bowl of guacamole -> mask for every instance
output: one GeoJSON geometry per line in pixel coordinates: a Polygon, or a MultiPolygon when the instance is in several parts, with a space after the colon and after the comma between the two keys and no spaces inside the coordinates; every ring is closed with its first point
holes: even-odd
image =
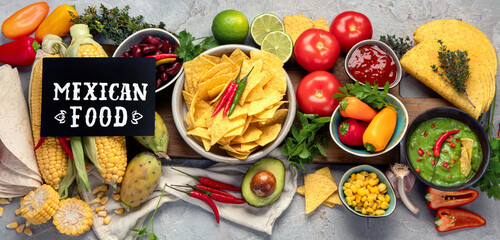
{"type": "Polygon", "coordinates": [[[482,177],[488,165],[490,156],[489,142],[486,133],[478,122],[468,114],[456,108],[446,107],[437,107],[429,110],[419,115],[410,125],[406,135],[402,143],[402,150],[405,157],[406,163],[417,177],[419,179],[428,185],[441,190],[457,190],[469,187],[482,177]]]}

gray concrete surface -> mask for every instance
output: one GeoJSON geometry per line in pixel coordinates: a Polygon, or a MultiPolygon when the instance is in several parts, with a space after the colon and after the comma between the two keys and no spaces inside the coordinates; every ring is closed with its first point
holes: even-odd
{"type": "MultiPolygon", "coordinates": [[[[439,234],[434,228],[434,212],[426,208],[423,196],[425,186],[418,181],[409,196],[411,200],[420,210],[419,215],[412,215],[399,200],[398,207],[392,215],[386,218],[374,219],[361,218],[349,212],[342,206],[336,206],[332,209],[322,206],[309,215],[305,214],[303,197],[296,195],[290,206],[276,222],[271,236],[222,220],[220,224],[216,224],[211,213],[181,201],[164,205],[158,210],[154,226],[155,232],[160,239],[396,239],[499,239],[500,231],[500,207],[498,200],[490,199],[483,193],[472,203],[461,208],[477,213],[487,220],[486,226],[439,234]]],[[[211,21],[218,12],[228,9],[235,9],[244,13],[250,21],[260,13],[271,12],[281,17],[293,14],[303,14],[313,19],[324,17],[329,24],[338,13],[349,10],[362,12],[369,17],[374,27],[374,39],[384,34],[409,35],[420,25],[429,21],[442,18],[461,19],[474,25],[484,32],[491,40],[497,52],[500,50],[500,2],[496,0],[481,1],[467,0],[460,1],[426,0],[397,1],[383,0],[322,1],[316,0],[264,1],[238,1],[234,0],[204,1],[181,1],[167,0],[159,1],[105,0],[101,1],[91,0],[47,0],[51,10],[63,3],[74,5],[79,12],[90,5],[98,5],[102,2],[108,7],[131,5],[130,15],[144,15],[146,21],[153,23],[164,21],[169,30],[176,32],[186,29],[197,37],[211,35],[211,21]]],[[[8,229],[4,226],[13,221],[22,222],[21,217],[14,215],[14,210],[19,207],[19,199],[15,199],[11,205],[4,206],[4,214],[0,219],[0,239],[28,239],[26,235],[8,229]]],[[[68,237],[58,233],[52,223],[47,223],[37,226],[31,226],[34,233],[32,239],[97,239],[92,230],[78,237],[68,237]]],[[[401,92],[404,97],[415,97],[433,94],[408,75],[402,82],[401,92]]],[[[0,0],[0,23],[19,9],[38,0],[17,1],[0,0]]],[[[174,160],[171,164],[205,167],[213,163],[207,160],[174,160]]],[[[339,179],[351,165],[327,165],[332,169],[335,179],[339,179]]],[[[25,92],[27,92],[31,67],[19,67],[25,92]]],[[[324,165],[312,165],[307,167],[308,172],[318,169],[324,165]]],[[[496,110],[495,123],[500,122],[500,110],[496,110]]],[[[11,41],[1,35],[0,44],[11,41]]],[[[99,36],[95,38],[102,43],[110,42],[99,36]]],[[[252,38],[248,37],[247,44],[253,45],[252,38]]],[[[299,176],[299,185],[303,184],[302,176],[299,176]]],[[[497,74],[496,81],[500,85],[500,79],[497,74]]],[[[498,108],[500,98],[495,102],[498,108]]],[[[380,166],[384,171],[386,166],[380,166]]]]}

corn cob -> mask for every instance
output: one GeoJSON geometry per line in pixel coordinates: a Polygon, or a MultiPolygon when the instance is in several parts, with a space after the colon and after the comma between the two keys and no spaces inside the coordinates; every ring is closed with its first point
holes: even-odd
{"type": "Polygon", "coordinates": [[[53,222],[56,227],[61,233],[66,234],[70,236],[77,236],[89,230],[93,223],[93,215],[92,210],[88,204],[84,201],[72,198],[67,198],[69,199],[62,200],[58,210],[54,216],[53,222]]]}
{"type": "MultiPolygon", "coordinates": [[[[38,167],[44,181],[55,189],[59,189],[59,184],[64,176],[66,175],[68,157],[58,141],[56,137],[47,137],[42,145],[35,151],[38,167]]],[[[60,57],[60,54],[48,54],[41,59],[35,62],[32,72],[31,81],[31,95],[30,100],[31,120],[34,143],[38,143],[40,139],[41,113],[42,87],[42,80],[43,58],[54,57],[60,57]]]]}
{"type": "Polygon", "coordinates": [[[21,199],[21,208],[20,206],[22,216],[29,222],[36,225],[44,223],[50,219],[54,215],[56,211],[59,207],[59,194],[50,186],[45,184],[33,191],[21,199]]]}
{"type": "MultiPolygon", "coordinates": [[[[126,169],[127,162],[126,151],[126,144],[124,136],[113,136],[109,137],[103,136],[101,137],[84,137],[83,140],[85,153],[98,169],[105,182],[113,184],[114,186],[122,181],[124,173],[126,169]]],[[[81,24],[76,24],[71,27],[70,30],[72,41],[66,53],[66,57],[107,57],[107,55],[103,48],[96,42],[92,38],[87,25],[81,24]]]]}

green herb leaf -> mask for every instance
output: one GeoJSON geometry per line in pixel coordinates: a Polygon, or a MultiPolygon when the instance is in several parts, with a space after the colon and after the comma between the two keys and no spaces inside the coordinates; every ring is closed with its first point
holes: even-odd
{"type": "Polygon", "coordinates": [[[175,36],[179,39],[180,44],[175,52],[179,57],[185,61],[189,61],[195,58],[203,52],[209,49],[218,45],[213,37],[204,37],[197,39],[193,37],[190,33],[184,30],[175,36]],[[199,43],[195,45],[195,41],[199,41],[199,43]]]}
{"type": "Polygon", "coordinates": [[[153,226],[151,227],[151,231],[153,232],[149,233],[148,234],[147,229],[150,224],[154,222],[155,215],[160,203],[162,197],[165,190],[165,188],[167,185],[165,184],[163,188],[161,193],[154,211],[152,216],[145,227],[142,229],[129,229],[132,231],[138,232],[139,238],[140,236],[139,240],[145,235],[147,236],[149,240],[157,240],[158,238],[154,233],[153,226]]]}
{"type": "Polygon", "coordinates": [[[330,122],[330,117],[324,117],[318,118],[317,115],[311,114],[304,114],[297,110],[297,117],[300,127],[292,126],[292,130],[290,135],[285,141],[285,145],[282,149],[282,153],[288,156],[288,160],[293,167],[299,169],[299,165],[304,170],[304,164],[309,164],[313,163],[313,159],[319,154],[326,156],[326,152],[323,147],[328,147],[330,143],[330,137],[324,135],[325,130],[316,136],[317,131],[330,122]]]}
{"type": "Polygon", "coordinates": [[[385,43],[395,52],[399,59],[401,59],[404,54],[410,49],[411,49],[412,43],[410,37],[406,36],[406,38],[399,37],[399,38],[394,35],[390,35],[388,34],[384,36],[380,36],[379,40],[385,43]]]}
{"type": "Polygon", "coordinates": [[[348,96],[352,96],[356,97],[362,101],[366,103],[373,108],[379,110],[387,106],[392,106],[397,109],[397,107],[387,101],[387,94],[389,90],[389,83],[387,82],[384,86],[383,91],[379,91],[377,83],[372,86],[368,81],[365,85],[363,85],[356,81],[354,84],[350,83],[345,84],[345,86],[337,88],[343,93],[337,93],[332,96],[339,101],[348,96]]]}
{"type": "Polygon", "coordinates": [[[479,186],[481,191],[486,192],[489,198],[493,197],[500,200],[500,185],[499,187],[500,181],[500,138],[490,138],[490,161],[487,169],[484,175],[479,181],[474,184],[475,187],[479,186]]]}

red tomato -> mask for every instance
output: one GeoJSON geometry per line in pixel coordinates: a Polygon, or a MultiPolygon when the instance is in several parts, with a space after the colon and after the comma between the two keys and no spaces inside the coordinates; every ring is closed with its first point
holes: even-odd
{"type": "Polygon", "coordinates": [[[305,76],[300,82],[297,88],[296,96],[301,110],[305,113],[312,114],[318,114],[319,117],[326,116],[330,116],[339,103],[339,102],[331,96],[338,91],[338,87],[342,86],[338,79],[332,74],[326,71],[314,71],[305,76]]]}
{"type": "Polygon", "coordinates": [[[347,53],[355,44],[363,40],[370,39],[372,36],[373,31],[371,22],[364,14],[357,12],[351,11],[347,11],[338,15],[332,22],[330,26],[330,32],[336,37],[340,44],[343,53],[347,53]]]}
{"type": "Polygon", "coordinates": [[[330,32],[320,29],[308,29],[301,34],[297,39],[294,46],[294,54],[297,62],[304,68],[310,72],[320,70],[328,70],[332,68],[337,60],[340,53],[340,46],[338,41],[330,32]]]}

